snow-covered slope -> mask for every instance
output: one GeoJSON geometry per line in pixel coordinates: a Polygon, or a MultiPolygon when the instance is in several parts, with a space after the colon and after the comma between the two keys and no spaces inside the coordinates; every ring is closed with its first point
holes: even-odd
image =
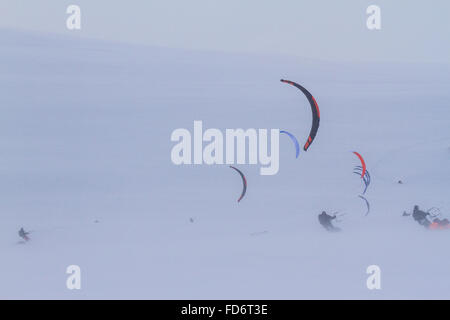
{"type": "Polygon", "coordinates": [[[256,299],[341,298],[450,298],[450,231],[429,232],[401,214],[416,204],[424,208],[436,207],[450,217],[450,70],[449,65],[369,63],[343,63],[295,58],[198,52],[127,45],[0,30],[0,186],[1,196],[0,207],[0,298],[161,298],[252,298],[256,299]],[[306,99],[296,89],[279,83],[280,77],[299,82],[311,91],[321,107],[321,127],[313,145],[296,160],[291,140],[280,135],[280,170],[276,176],[260,176],[258,166],[238,166],[246,173],[248,184],[247,196],[237,204],[241,183],[239,176],[226,166],[174,166],[170,159],[172,131],[177,128],[192,128],[194,120],[202,120],[205,128],[280,128],[294,133],[303,145],[311,126],[311,112],[306,99]],[[365,203],[357,197],[362,189],[361,181],[352,172],[358,161],[351,151],[363,153],[373,180],[366,195],[371,204],[371,213],[365,218],[365,203]],[[344,232],[329,234],[319,226],[316,215],[323,210],[345,213],[339,226],[344,232]],[[66,267],[75,264],[82,268],[82,290],[66,289],[66,267]],[[382,290],[366,289],[366,267],[373,264],[381,266],[382,290]],[[18,244],[17,230],[22,226],[33,231],[30,243],[18,244]]]}

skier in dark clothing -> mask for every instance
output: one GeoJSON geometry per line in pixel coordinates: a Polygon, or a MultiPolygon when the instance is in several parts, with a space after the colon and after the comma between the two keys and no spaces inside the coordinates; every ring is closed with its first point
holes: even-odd
{"type": "Polygon", "coordinates": [[[427,218],[430,214],[421,210],[420,210],[418,205],[415,205],[414,208],[412,215],[412,216],[414,219],[416,221],[421,225],[427,228],[428,228],[431,223],[427,218]]]}
{"type": "Polygon", "coordinates": [[[25,241],[29,241],[30,240],[28,236],[29,234],[29,232],[26,232],[23,228],[23,226],[19,231],[18,233],[20,237],[24,239],[25,241]]]}
{"type": "Polygon", "coordinates": [[[318,219],[320,224],[328,231],[339,231],[340,229],[334,226],[333,227],[332,220],[336,218],[336,215],[333,216],[329,215],[324,211],[322,213],[318,215],[318,219]]]}
{"type": "Polygon", "coordinates": [[[412,216],[418,223],[426,228],[431,229],[450,229],[450,222],[447,218],[441,219],[437,218],[436,216],[441,214],[439,213],[435,214],[437,213],[430,212],[433,208],[425,212],[419,209],[420,208],[416,205],[415,204],[414,209],[412,214],[409,214],[405,212],[404,211],[403,216],[412,216]]]}

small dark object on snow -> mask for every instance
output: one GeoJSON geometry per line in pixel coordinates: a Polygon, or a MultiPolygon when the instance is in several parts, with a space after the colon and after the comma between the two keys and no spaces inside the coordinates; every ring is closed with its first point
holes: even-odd
{"type": "Polygon", "coordinates": [[[194,220],[195,219],[191,218],[189,219],[192,224],[194,221],[194,220]]]}
{"type": "Polygon", "coordinates": [[[29,241],[30,240],[28,236],[29,234],[29,232],[26,232],[23,228],[23,226],[19,231],[18,233],[20,237],[24,239],[25,241],[29,241]]]}
{"type": "Polygon", "coordinates": [[[336,215],[333,216],[329,215],[324,211],[322,213],[318,215],[318,219],[320,224],[328,231],[340,231],[340,229],[334,226],[333,225],[331,221],[334,219],[336,219],[336,215]]]}
{"type": "Polygon", "coordinates": [[[400,180],[399,179],[398,184],[403,184],[402,180],[400,180]]]}
{"type": "Polygon", "coordinates": [[[427,228],[431,223],[427,218],[429,215],[430,214],[421,210],[420,210],[418,205],[415,205],[413,211],[412,216],[414,219],[416,221],[421,225],[427,228]]]}
{"type": "Polygon", "coordinates": [[[450,223],[449,219],[445,218],[444,219],[440,219],[435,216],[439,215],[431,211],[433,208],[425,212],[419,209],[418,205],[414,205],[414,209],[412,214],[408,214],[404,211],[403,216],[407,216],[411,215],[414,219],[416,221],[421,225],[428,229],[450,229],[450,223]],[[432,221],[430,221],[431,219],[432,217],[432,221]]]}

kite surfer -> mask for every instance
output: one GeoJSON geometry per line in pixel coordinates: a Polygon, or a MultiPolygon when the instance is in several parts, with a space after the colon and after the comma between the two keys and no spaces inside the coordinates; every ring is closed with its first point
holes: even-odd
{"type": "Polygon", "coordinates": [[[23,228],[23,226],[18,232],[19,236],[26,241],[28,241],[31,239],[28,236],[30,232],[26,232],[23,228]]]}
{"type": "Polygon", "coordinates": [[[447,218],[443,219],[438,218],[434,215],[430,214],[430,210],[427,212],[420,210],[418,205],[415,205],[412,214],[410,214],[405,213],[402,215],[407,216],[412,215],[415,221],[419,222],[418,223],[426,228],[431,229],[446,229],[450,228],[450,222],[447,218]],[[429,217],[434,219],[430,221],[429,217]]]}
{"type": "Polygon", "coordinates": [[[322,211],[322,213],[318,215],[318,219],[320,224],[328,231],[340,231],[340,229],[336,227],[332,224],[332,220],[336,219],[336,215],[330,216],[332,215],[328,215],[325,211],[322,211]]]}
{"type": "Polygon", "coordinates": [[[421,225],[428,228],[431,223],[428,219],[429,213],[424,211],[420,210],[418,205],[415,205],[413,211],[412,216],[414,219],[416,221],[421,225]]]}

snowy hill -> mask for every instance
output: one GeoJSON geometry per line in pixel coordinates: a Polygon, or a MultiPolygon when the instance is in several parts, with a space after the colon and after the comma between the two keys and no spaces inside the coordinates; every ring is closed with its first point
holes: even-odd
{"type": "Polygon", "coordinates": [[[444,216],[450,217],[450,65],[376,63],[325,61],[287,57],[229,54],[148,47],[0,30],[0,109],[0,218],[0,250],[3,254],[0,269],[0,298],[59,298],[217,299],[382,298],[450,298],[450,257],[448,253],[450,231],[427,231],[401,213],[417,204],[424,208],[438,207],[444,216]],[[225,165],[175,166],[170,159],[172,131],[180,127],[192,130],[193,120],[202,120],[205,128],[277,128],[293,132],[303,145],[311,127],[311,110],[301,92],[278,81],[283,78],[299,82],[311,91],[321,108],[321,125],[314,144],[296,160],[293,145],[287,136],[280,136],[280,170],[275,176],[260,176],[258,166],[240,165],[249,180],[246,198],[236,203],[242,187],[239,176],[225,165]],[[365,218],[365,204],[358,197],[363,187],[360,179],[352,172],[358,161],[351,151],[363,153],[373,180],[366,194],[372,212],[365,218]],[[343,213],[340,233],[328,233],[317,223],[317,214],[324,210],[343,213]],[[82,290],[66,289],[66,267],[73,264],[82,267],[82,290]],[[366,289],[367,265],[378,264],[382,271],[382,290],[366,289]],[[18,244],[17,230],[22,226],[32,231],[30,243],[18,244]]]}

